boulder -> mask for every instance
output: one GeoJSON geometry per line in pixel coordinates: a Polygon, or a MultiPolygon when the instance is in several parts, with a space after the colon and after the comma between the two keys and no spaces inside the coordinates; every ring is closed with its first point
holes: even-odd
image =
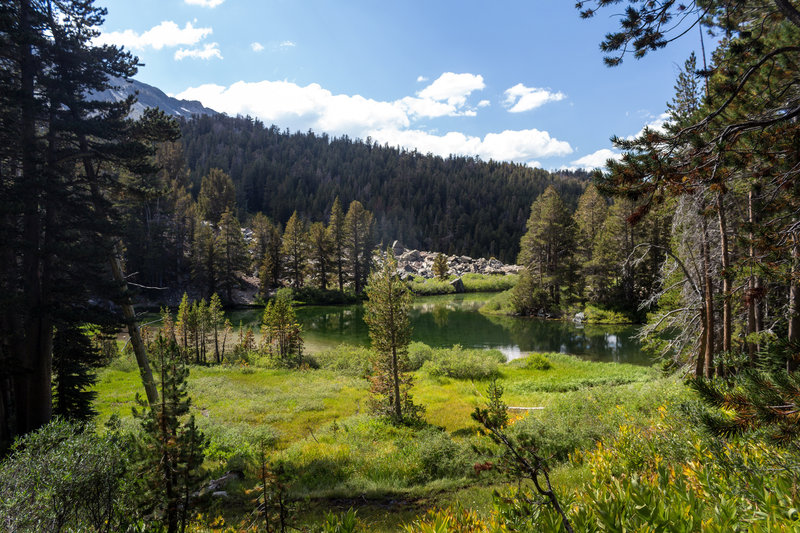
{"type": "Polygon", "coordinates": [[[450,282],[450,285],[454,288],[456,293],[461,293],[465,292],[465,287],[463,282],[461,278],[460,277],[450,282]]]}
{"type": "Polygon", "coordinates": [[[405,252],[405,249],[403,245],[397,240],[396,240],[391,244],[392,251],[395,257],[399,257],[401,255],[405,252]]]}

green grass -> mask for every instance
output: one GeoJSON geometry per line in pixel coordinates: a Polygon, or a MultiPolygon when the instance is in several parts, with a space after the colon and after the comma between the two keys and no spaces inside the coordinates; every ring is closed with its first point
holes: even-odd
{"type": "MultiPolygon", "coordinates": [[[[508,290],[515,286],[519,276],[515,274],[501,275],[490,275],[484,274],[471,273],[465,274],[461,277],[464,286],[465,292],[498,292],[508,290]]],[[[446,280],[440,280],[436,278],[415,278],[409,282],[409,287],[412,292],[419,296],[424,296],[450,294],[455,293],[455,290],[451,284],[451,281],[456,280],[456,276],[451,276],[446,280]]]]}
{"type": "MultiPolygon", "coordinates": [[[[368,414],[368,380],[363,377],[368,349],[345,347],[315,357],[318,370],[278,370],[249,366],[191,367],[188,390],[197,422],[211,442],[206,455],[208,468],[213,476],[235,467],[254,473],[255,441],[266,436],[273,444],[274,456],[286,462],[296,474],[289,490],[304,509],[299,522],[316,520],[330,509],[346,510],[351,504],[360,507],[359,516],[375,531],[390,531],[424,513],[427,508],[468,501],[489,508],[491,489],[499,481],[488,474],[475,475],[472,465],[481,460],[471,446],[482,439],[470,414],[483,403],[489,375],[495,375],[506,392],[504,398],[508,406],[545,408],[538,411],[512,411],[519,428],[532,428],[540,437],[543,450],[560,462],[575,448],[591,448],[596,440],[614,434],[623,418],[632,414],[644,421],[653,415],[658,405],[681,388],[674,380],[662,378],[653,369],[630,365],[591,362],[561,354],[538,355],[506,364],[498,362],[497,353],[457,348],[433,349],[415,342],[410,354],[414,367],[413,401],[426,407],[423,428],[395,427],[368,414]],[[483,369],[486,363],[497,371],[461,374],[463,369],[483,369]],[[433,361],[441,367],[460,369],[456,372],[430,372],[433,361]],[[477,379],[461,379],[468,374],[477,379]]],[[[123,358],[100,372],[95,405],[102,425],[113,413],[122,416],[125,427],[136,427],[130,415],[136,392],[143,392],[136,367],[123,358]]],[[[250,504],[242,486],[225,511],[233,524],[250,504]]],[[[553,477],[571,486],[580,481],[582,473],[557,467],[553,477]]]]}

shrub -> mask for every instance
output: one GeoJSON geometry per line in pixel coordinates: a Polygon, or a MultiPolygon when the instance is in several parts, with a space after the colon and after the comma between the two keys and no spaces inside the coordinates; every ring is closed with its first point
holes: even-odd
{"type": "Polygon", "coordinates": [[[506,358],[499,350],[465,349],[457,344],[451,348],[436,349],[431,351],[431,358],[423,364],[422,371],[436,377],[448,377],[456,379],[488,379],[499,376],[499,364],[505,362],[506,358]]]}
{"type": "Polygon", "coordinates": [[[523,367],[530,370],[542,370],[542,371],[551,369],[552,365],[549,359],[544,355],[540,353],[531,353],[530,355],[524,358],[523,367]]]}
{"type": "Polygon", "coordinates": [[[40,429],[21,438],[12,446],[11,454],[0,466],[0,528],[4,531],[124,531],[131,518],[132,509],[126,508],[130,498],[126,497],[129,486],[126,475],[129,465],[126,451],[115,434],[99,436],[92,430],[84,431],[76,425],[57,419],[40,429]]]}
{"type": "Polygon", "coordinates": [[[345,344],[341,344],[333,348],[308,357],[313,361],[311,365],[323,369],[330,370],[339,373],[359,377],[364,377],[368,376],[372,369],[371,358],[371,350],[367,348],[345,344]]]}
{"type": "Polygon", "coordinates": [[[496,292],[505,291],[511,289],[516,285],[519,278],[518,274],[510,274],[502,275],[469,273],[462,276],[462,279],[466,292],[496,292]]]}

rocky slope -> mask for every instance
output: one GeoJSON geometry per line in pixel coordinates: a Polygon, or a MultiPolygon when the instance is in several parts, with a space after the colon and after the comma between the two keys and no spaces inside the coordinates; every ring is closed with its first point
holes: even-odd
{"type": "MultiPolygon", "coordinates": [[[[428,278],[433,278],[433,262],[438,253],[405,248],[396,240],[391,247],[398,263],[398,271],[403,279],[419,277],[428,278]]],[[[460,277],[465,274],[471,273],[495,275],[517,274],[522,268],[517,265],[508,265],[494,258],[474,258],[467,256],[456,256],[446,256],[449,268],[449,274],[460,277]]]]}

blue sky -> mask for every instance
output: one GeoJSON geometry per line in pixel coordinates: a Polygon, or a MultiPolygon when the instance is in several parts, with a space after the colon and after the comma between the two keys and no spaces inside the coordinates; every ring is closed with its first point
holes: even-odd
{"type": "Polygon", "coordinates": [[[640,61],[630,57],[617,68],[604,67],[598,44],[618,20],[612,7],[589,21],[581,20],[571,0],[437,0],[431,1],[309,0],[97,0],[109,10],[100,41],[126,46],[145,64],[136,78],[180,98],[195,99],[220,112],[255,116],[281,128],[363,138],[447,156],[451,153],[520,162],[549,169],[599,166],[611,153],[610,135],[633,136],[647,124],[659,124],[680,65],[700,43],[698,31],[640,61]]]}

